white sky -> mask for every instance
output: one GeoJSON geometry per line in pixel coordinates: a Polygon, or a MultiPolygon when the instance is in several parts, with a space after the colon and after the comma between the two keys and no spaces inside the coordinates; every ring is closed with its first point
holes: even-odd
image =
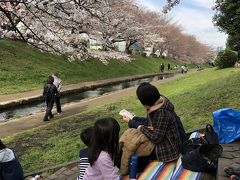
{"type": "MultiPolygon", "coordinates": [[[[214,12],[212,8],[214,4],[214,0],[181,0],[180,4],[173,8],[173,10],[168,14],[173,20],[175,22],[183,28],[183,32],[187,34],[194,35],[197,39],[203,43],[210,45],[216,48],[216,47],[221,46],[225,46],[227,35],[224,33],[220,33],[217,29],[212,23],[212,19],[214,12]]],[[[138,3],[147,8],[151,10],[157,11],[161,11],[163,6],[167,2],[164,0],[137,0],[138,3]]]]}

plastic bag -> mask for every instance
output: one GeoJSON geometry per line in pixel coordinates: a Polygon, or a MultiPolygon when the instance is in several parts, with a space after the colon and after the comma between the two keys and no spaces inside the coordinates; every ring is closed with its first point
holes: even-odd
{"type": "Polygon", "coordinates": [[[221,144],[227,144],[231,143],[240,139],[240,111],[234,109],[228,108],[223,108],[225,109],[220,109],[214,112],[213,113],[213,123],[214,131],[217,133],[219,142],[221,144]]]}

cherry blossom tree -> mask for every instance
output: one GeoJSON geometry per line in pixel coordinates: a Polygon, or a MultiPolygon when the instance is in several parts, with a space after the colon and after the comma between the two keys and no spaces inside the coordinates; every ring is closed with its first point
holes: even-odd
{"type": "Polygon", "coordinates": [[[201,49],[208,49],[206,46],[200,43],[193,37],[185,35],[177,25],[171,23],[171,20],[156,12],[147,11],[143,8],[139,7],[131,0],[0,0],[0,36],[15,39],[20,39],[44,51],[68,55],[70,60],[78,59],[82,60],[91,56],[99,59],[106,63],[108,59],[112,58],[130,60],[127,54],[114,51],[114,43],[119,42],[126,42],[126,46],[127,52],[134,43],[138,42],[143,47],[151,46],[154,51],[159,50],[161,55],[165,52],[168,52],[168,57],[173,58],[187,60],[199,61],[200,55],[199,47],[204,47],[201,49]],[[96,51],[89,48],[89,39],[97,39],[102,45],[104,50],[109,52],[96,51]],[[189,48],[195,46],[199,48],[189,48]]]}

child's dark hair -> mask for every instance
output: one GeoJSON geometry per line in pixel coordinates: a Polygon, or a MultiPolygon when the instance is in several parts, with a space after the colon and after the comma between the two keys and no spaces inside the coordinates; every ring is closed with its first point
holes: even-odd
{"type": "Polygon", "coordinates": [[[97,159],[101,151],[104,151],[108,153],[111,157],[115,166],[117,161],[119,149],[118,150],[119,135],[120,127],[117,121],[113,118],[104,118],[96,121],[93,128],[93,132],[91,141],[91,145],[89,151],[89,162],[91,166],[92,166],[97,159]]]}
{"type": "Polygon", "coordinates": [[[47,80],[47,84],[53,84],[54,80],[55,79],[51,76],[49,76],[47,80]]]}
{"type": "Polygon", "coordinates": [[[0,150],[7,148],[6,147],[2,142],[0,138],[0,150]]]}
{"type": "Polygon", "coordinates": [[[157,88],[149,83],[143,82],[145,83],[141,83],[138,87],[136,93],[138,98],[143,105],[153,106],[157,101],[160,97],[160,94],[157,88]]]}
{"type": "Polygon", "coordinates": [[[80,137],[83,142],[86,146],[89,146],[91,141],[92,134],[93,130],[93,127],[89,127],[87,128],[82,130],[81,134],[80,132],[80,137]]]}

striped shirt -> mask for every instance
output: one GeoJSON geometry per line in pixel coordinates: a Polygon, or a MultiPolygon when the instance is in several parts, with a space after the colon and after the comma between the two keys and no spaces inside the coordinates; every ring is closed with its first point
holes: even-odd
{"type": "Polygon", "coordinates": [[[79,154],[80,158],[80,164],[79,162],[80,173],[78,177],[77,176],[77,180],[82,180],[86,170],[89,165],[88,158],[88,148],[86,148],[79,151],[81,152],[79,154]]]}

